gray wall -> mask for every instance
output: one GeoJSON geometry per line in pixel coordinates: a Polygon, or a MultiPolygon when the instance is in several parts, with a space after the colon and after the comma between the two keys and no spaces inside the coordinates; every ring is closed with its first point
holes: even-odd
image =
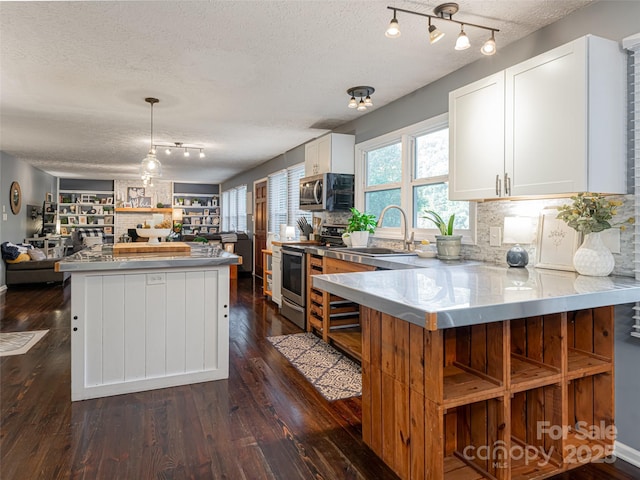
{"type": "MultiPolygon", "coordinates": [[[[334,132],[356,134],[356,144],[448,111],[448,92],[459,87],[479,79],[587,34],[592,34],[618,41],[626,37],[640,32],[640,1],[601,1],[576,11],[571,15],[510,45],[501,47],[498,33],[498,53],[491,57],[483,58],[386,106],[377,109],[337,128],[334,132]]],[[[631,323],[629,309],[619,308],[617,312],[616,358],[616,422],[619,430],[618,441],[640,451],[640,430],[636,427],[640,422],[637,408],[640,403],[640,381],[635,371],[640,362],[640,340],[630,338],[628,334],[631,323]]],[[[245,183],[250,191],[254,181],[282,168],[301,162],[304,158],[304,146],[302,145],[253,169],[235,177],[223,184],[223,190],[245,183]]]]}
{"type": "MultiPolygon", "coordinates": [[[[16,243],[22,242],[27,235],[27,213],[26,205],[42,205],[47,192],[55,193],[57,182],[56,178],[26,163],[0,151],[0,204],[3,208],[1,213],[7,213],[7,221],[0,220],[0,242],[9,241],[16,243]],[[20,211],[16,216],[11,212],[9,201],[9,194],[10,186],[13,181],[18,181],[20,185],[22,194],[22,206],[20,211]]],[[[5,271],[4,262],[0,262],[0,285],[5,286],[5,271]]]]}

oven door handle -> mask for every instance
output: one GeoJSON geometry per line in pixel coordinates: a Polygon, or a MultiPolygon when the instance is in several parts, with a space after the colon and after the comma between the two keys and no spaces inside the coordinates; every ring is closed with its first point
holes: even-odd
{"type": "Polygon", "coordinates": [[[282,250],[282,254],[287,255],[289,255],[299,257],[303,257],[304,255],[304,253],[287,250],[282,250]]]}
{"type": "Polygon", "coordinates": [[[304,313],[304,308],[292,302],[285,297],[282,297],[283,304],[284,303],[286,303],[288,307],[294,310],[299,312],[304,313]]]}
{"type": "Polygon", "coordinates": [[[320,180],[316,180],[314,185],[313,192],[314,197],[316,205],[317,204],[321,204],[321,197],[320,199],[321,191],[319,194],[318,190],[321,190],[322,186],[322,182],[320,180]]]}

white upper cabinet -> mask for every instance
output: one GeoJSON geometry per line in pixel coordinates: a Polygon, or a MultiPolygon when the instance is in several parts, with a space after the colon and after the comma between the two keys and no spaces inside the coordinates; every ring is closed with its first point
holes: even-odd
{"type": "Polygon", "coordinates": [[[305,176],[310,176],[323,173],[354,173],[354,151],[355,137],[352,135],[332,133],[319,138],[305,145],[305,176]]]}
{"type": "Polygon", "coordinates": [[[450,164],[449,187],[450,197],[455,200],[491,198],[499,196],[504,168],[504,71],[493,75],[451,92],[449,97],[450,147],[450,164]]]}
{"type": "Polygon", "coordinates": [[[626,116],[625,57],[616,42],[588,35],[496,74],[450,93],[451,173],[450,197],[455,200],[487,199],[501,197],[562,194],[584,191],[608,193],[626,193],[626,143],[625,128],[626,116]]]}

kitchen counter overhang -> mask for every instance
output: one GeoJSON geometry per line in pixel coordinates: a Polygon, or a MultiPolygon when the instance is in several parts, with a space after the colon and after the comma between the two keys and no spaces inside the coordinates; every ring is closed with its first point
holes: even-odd
{"type": "Polygon", "coordinates": [[[482,265],[459,265],[453,268],[448,267],[394,270],[370,272],[320,275],[313,276],[314,287],[431,330],[481,324],[519,318],[640,301],[640,283],[632,278],[612,276],[608,277],[588,277],[569,272],[530,268],[518,269],[506,267],[482,265]]]}

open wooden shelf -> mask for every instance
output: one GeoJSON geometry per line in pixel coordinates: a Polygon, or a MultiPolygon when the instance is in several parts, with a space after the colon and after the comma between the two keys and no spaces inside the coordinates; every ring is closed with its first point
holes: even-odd
{"type": "Polygon", "coordinates": [[[456,455],[446,456],[444,460],[444,476],[445,480],[483,480],[491,478],[482,474],[479,472],[456,455]]]}
{"type": "MultiPolygon", "coordinates": [[[[514,455],[515,458],[511,458],[511,480],[529,480],[539,478],[546,478],[561,473],[563,470],[562,466],[551,461],[547,461],[541,455],[533,456],[534,451],[531,447],[525,450],[531,456],[527,458],[527,454],[521,455],[514,455]]],[[[517,438],[512,438],[512,446],[517,445],[524,449],[527,446],[517,438]]]]}
{"type": "Polygon", "coordinates": [[[115,212],[120,213],[172,213],[172,208],[140,208],[118,207],[120,208],[115,208],[115,212]]]}
{"type": "Polygon", "coordinates": [[[444,367],[443,377],[444,383],[444,393],[443,406],[449,408],[475,401],[483,400],[496,397],[504,394],[504,388],[495,380],[483,374],[461,364],[455,364],[444,367]]]}
{"type": "Polygon", "coordinates": [[[334,346],[359,362],[361,361],[362,351],[362,336],[360,328],[348,328],[335,330],[329,332],[329,337],[330,343],[334,345],[334,346]]]}
{"type": "Polygon", "coordinates": [[[559,382],[562,377],[560,369],[533,360],[523,356],[511,353],[511,390],[515,392],[543,386],[559,382]]]}
{"type": "Polygon", "coordinates": [[[611,371],[613,367],[611,360],[605,357],[571,348],[568,349],[568,369],[567,376],[569,379],[573,379],[583,377],[587,375],[592,375],[611,371]]]}

